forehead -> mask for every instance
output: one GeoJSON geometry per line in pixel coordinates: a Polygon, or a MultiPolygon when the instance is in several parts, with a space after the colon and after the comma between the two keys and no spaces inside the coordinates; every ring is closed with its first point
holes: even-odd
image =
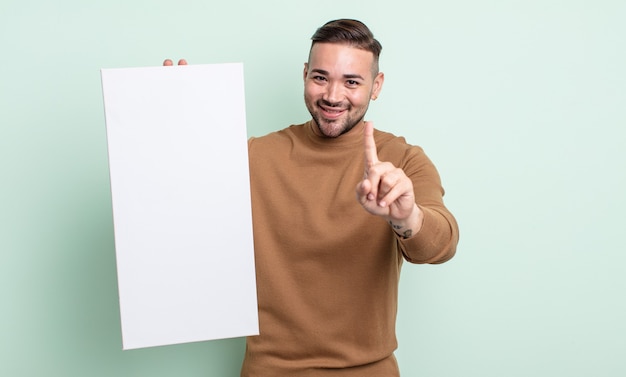
{"type": "Polygon", "coordinates": [[[330,74],[344,75],[347,74],[358,74],[364,77],[369,73],[371,73],[374,62],[374,57],[372,52],[353,47],[346,44],[328,43],[315,43],[311,49],[309,59],[309,69],[314,70],[318,69],[326,71],[330,74]]]}

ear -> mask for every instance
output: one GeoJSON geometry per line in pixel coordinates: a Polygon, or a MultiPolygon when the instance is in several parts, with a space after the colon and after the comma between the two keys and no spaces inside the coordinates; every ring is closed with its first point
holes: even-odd
{"type": "Polygon", "coordinates": [[[308,62],[305,62],[304,65],[303,75],[303,79],[305,82],[308,74],[308,62]]]}
{"type": "Polygon", "coordinates": [[[378,97],[382,88],[384,81],[384,74],[383,72],[379,72],[375,77],[373,83],[373,84],[371,95],[371,99],[375,101],[378,97]]]}

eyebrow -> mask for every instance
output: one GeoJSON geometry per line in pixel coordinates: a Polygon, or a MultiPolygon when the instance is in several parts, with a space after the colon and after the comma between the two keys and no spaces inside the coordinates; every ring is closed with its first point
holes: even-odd
{"type": "MultiPolygon", "coordinates": [[[[359,79],[364,80],[364,79],[361,75],[355,74],[344,74],[343,77],[347,79],[359,79]]],[[[320,74],[328,76],[329,74],[329,72],[325,70],[319,69],[312,69],[311,72],[315,72],[320,74]]]]}

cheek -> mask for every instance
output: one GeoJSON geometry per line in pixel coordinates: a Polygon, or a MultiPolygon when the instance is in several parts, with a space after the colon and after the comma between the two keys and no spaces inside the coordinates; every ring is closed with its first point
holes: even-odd
{"type": "Polygon", "coordinates": [[[320,96],[321,91],[317,85],[305,85],[304,90],[305,99],[306,98],[316,98],[320,96]]]}
{"type": "Polygon", "coordinates": [[[358,107],[368,106],[367,105],[370,99],[371,93],[368,91],[359,91],[358,93],[354,93],[353,95],[349,97],[349,99],[353,106],[358,107]]]}

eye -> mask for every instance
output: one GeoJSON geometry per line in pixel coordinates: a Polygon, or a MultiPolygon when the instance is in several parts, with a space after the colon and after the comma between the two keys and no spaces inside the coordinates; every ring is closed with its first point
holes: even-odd
{"type": "Polygon", "coordinates": [[[313,75],[313,80],[318,81],[326,81],[326,77],[319,75],[315,75],[314,77],[313,75]]]}
{"type": "Polygon", "coordinates": [[[346,83],[347,86],[350,87],[355,87],[360,85],[360,83],[358,81],[354,80],[347,80],[346,83]]]}

